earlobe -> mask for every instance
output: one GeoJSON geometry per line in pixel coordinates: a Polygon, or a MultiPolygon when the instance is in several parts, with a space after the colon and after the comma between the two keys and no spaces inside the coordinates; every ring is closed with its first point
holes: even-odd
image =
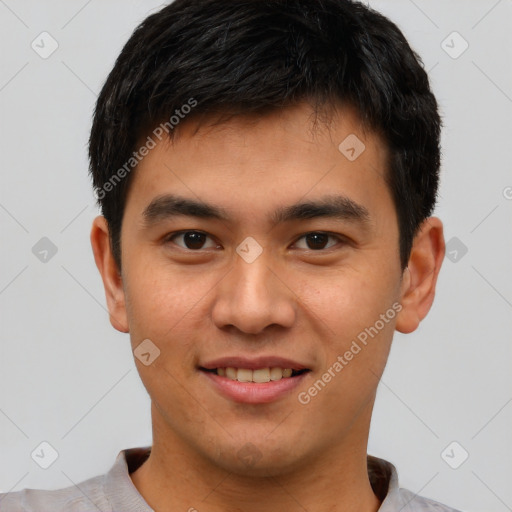
{"type": "Polygon", "coordinates": [[[443,231],[443,226],[441,220],[435,217],[430,217],[424,221],[414,239],[408,266],[404,271],[401,288],[401,299],[402,309],[397,317],[396,328],[399,332],[406,333],[414,332],[430,309],[434,300],[436,283],[445,254],[445,245],[443,231]]]}
{"type": "Polygon", "coordinates": [[[122,278],[112,253],[110,242],[108,224],[104,216],[97,216],[93,221],[90,237],[92,249],[97,267],[102,277],[111,324],[117,330],[124,333],[129,332],[124,291],[122,278]]]}

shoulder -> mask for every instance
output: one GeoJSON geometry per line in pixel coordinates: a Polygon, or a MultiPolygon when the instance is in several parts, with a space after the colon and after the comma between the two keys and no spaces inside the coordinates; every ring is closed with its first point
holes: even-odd
{"type": "Polygon", "coordinates": [[[418,495],[406,489],[400,488],[399,490],[400,500],[403,505],[403,512],[461,512],[459,510],[430,499],[418,495]]]}
{"type": "Polygon", "coordinates": [[[104,512],[111,512],[111,507],[107,500],[103,491],[103,476],[97,476],[75,485],[60,489],[54,490],[24,489],[19,491],[0,494],[0,510],[3,512],[89,512],[92,510],[104,512]]]}
{"type": "Polygon", "coordinates": [[[62,489],[52,490],[26,489],[19,491],[0,494],[0,512],[105,512],[134,510],[151,512],[151,508],[146,504],[130,479],[129,472],[134,471],[149,455],[150,447],[124,449],[119,452],[115,462],[108,472],[62,489]]]}
{"type": "Polygon", "coordinates": [[[371,484],[375,494],[382,502],[379,512],[394,512],[398,511],[405,512],[462,512],[458,510],[428,498],[423,497],[399,486],[398,475],[395,466],[386,460],[372,456],[368,456],[368,472],[371,484]]]}

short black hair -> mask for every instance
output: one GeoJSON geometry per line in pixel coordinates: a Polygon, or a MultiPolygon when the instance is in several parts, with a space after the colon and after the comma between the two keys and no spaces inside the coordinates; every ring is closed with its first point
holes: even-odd
{"type": "Polygon", "coordinates": [[[106,81],[97,100],[89,142],[90,171],[99,206],[108,223],[113,254],[119,269],[121,265],[120,233],[127,193],[134,170],[145,150],[156,135],[161,136],[158,126],[164,126],[165,136],[172,138],[174,129],[181,119],[216,114],[230,116],[266,113],[308,101],[316,113],[327,112],[340,103],[354,106],[364,126],[382,136],[390,155],[385,177],[392,195],[398,218],[400,259],[403,270],[407,265],[414,237],[421,223],[430,216],[435,206],[439,178],[441,122],[436,101],[421,59],[411,48],[399,28],[387,18],[360,2],[351,0],[176,0],[143,20],[126,43],[106,81]]]}

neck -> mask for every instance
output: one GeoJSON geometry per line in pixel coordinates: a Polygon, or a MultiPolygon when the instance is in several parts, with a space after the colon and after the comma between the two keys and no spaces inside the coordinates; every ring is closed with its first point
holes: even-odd
{"type": "Polygon", "coordinates": [[[241,510],[245,512],[254,512],[272,508],[280,510],[318,512],[327,510],[335,512],[377,512],[381,503],[372,490],[368,475],[366,449],[371,411],[361,415],[360,420],[366,423],[366,429],[361,430],[361,425],[354,425],[341,444],[300,463],[293,470],[270,476],[256,476],[227,471],[186,444],[171,431],[161,427],[153,408],[153,444],[150,455],[146,462],[131,475],[133,483],[145,500],[155,511],[178,510],[204,512],[225,512],[241,510]]]}

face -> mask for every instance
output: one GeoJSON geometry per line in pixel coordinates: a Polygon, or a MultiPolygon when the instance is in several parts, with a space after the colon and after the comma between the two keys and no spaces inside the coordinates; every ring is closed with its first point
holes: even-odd
{"type": "Polygon", "coordinates": [[[122,280],[113,306],[116,328],[129,332],[133,350],[144,357],[135,359],[142,380],[151,398],[155,445],[166,438],[195,456],[232,472],[278,474],[318,459],[342,454],[350,446],[366,450],[369,423],[378,380],[384,368],[398,318],[405,287],[400,266],[398,225],[394,205],[384,179],[388,152],[376,134],[364,132],[354,111],[341,108],[328,128],[320,125],[312,132],[310,108],[305,104],[259,118],[237,118],[216,126],[183,122],[174,141],[159,142],[139,164],[128,193],[121,235],[122,255],[122,280]]]}

